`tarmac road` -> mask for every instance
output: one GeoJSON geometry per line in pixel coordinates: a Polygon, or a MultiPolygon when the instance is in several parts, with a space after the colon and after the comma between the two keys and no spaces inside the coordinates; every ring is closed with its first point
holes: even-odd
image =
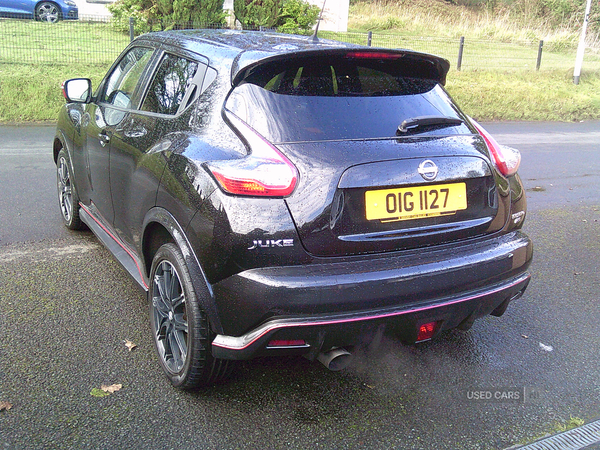
{"type": "Polygon", "coordinates": [[[521,175],[528,191],[529,206],[525,229],[534,241],[533,281],[526,293],[499,318],[490,317],[477,321],[469,332],[448,332],[435,341],[409,348],[387,337],[375,353],[358,355],[353,365],[337,374],[302,358],[262,359],[243,363],[230,382],[192,394],[172,389],[161,372],[153,350],[144,298],[136,285],[89,232],[72,233],[62,227],[57,206],[51,148],[53,127],[0,127],[0,401],[12,404],[12,409],[0,411],[0,449],[62,448],[295,449],[317,448],[334,449],[501,449],[557,431],[572,418],[588,422],[600,418],[599,344],[600,302],[600,122],[567,124],[486,123],[499,142],[519,148],[523,156],[521,175]],[[90,394],[103,384],[122,384],[122,389],[102,398],[90,394]],[[138,346],[130,353],[122,341],[131,340],[138,346]]]}

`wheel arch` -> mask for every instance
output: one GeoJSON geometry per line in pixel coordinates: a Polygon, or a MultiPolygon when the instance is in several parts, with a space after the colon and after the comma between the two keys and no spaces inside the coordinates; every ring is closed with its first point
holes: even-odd
{"type": "Polygon", "coordinates": [[[141,242],[141,249],[145,272],[151,286],[150,273],[153,259],[157,251],[163,244],[171,242],[177,245],[181,251],[186,263],[196,295],[203,309],[208,316],[214,332],[218,334],[223,333],[223,330],[214,299],[212,287],[208,280],[202,267],[186,236],[184,229],[168,210],[160,207],[154,207],[147,214],[142,227],[143,231],[141,242]]]}
{"type": "Polygon", "coordinates": [[[66,145],[64,145],[63,141],[57,136],[56,136],[53,143],[53,159],[55,164],[57,163],[58,157],[60,150],[64,149],[69,153],[68,149],[66,145]]]}
{"type": "MultiPolygon", "coordinates": [[[[55,164],[57,163],[58,157],[60,150],[64,149],[68,155],[72,168],[72,150],[69,144],[67,137],[63,128],[59,126],[56,131],[53,143],[53,159],[55,164]]],[[[62,116],[62,110],[60,115],[62,116]]]]}

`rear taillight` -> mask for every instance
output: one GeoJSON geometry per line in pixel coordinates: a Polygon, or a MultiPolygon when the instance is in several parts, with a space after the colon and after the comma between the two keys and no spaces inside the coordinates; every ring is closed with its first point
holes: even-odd
{"type": "Polygon", "coordinates": [[[206,165],[224,191],[234,195],[280,197],[287,197],[293,192],[297,182],[298,174],[296,167],[268,141],[245,122],[230,111],[225,110],[225,116],[238,136],[243,140],[249,150],[249,154],[241,159],[216,161],[208,162],[206,165]]]}
{"type": "Polygon", "coordinates": [[[472,119],[471,121],[479,133],[483,138],[498,169],[505,176],[510,176],[515,174],[519,167],[521,160],[521,156],[519,151],[513,148],[499,145],[496,141],[482,126],[472,119]]]}

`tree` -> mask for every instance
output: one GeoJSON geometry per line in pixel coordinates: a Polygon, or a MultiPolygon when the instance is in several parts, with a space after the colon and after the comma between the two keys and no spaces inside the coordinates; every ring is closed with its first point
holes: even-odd
{"type": "Polygon", "coordinates": [[[311,29],[316,24],[321,11],[319,7],[310,4],[303,0],[288,0],[284,3],[280,18],[279,31],[288,33],[299,34],[304,33],[311,29]]]}
{"type": "Polygon", "coordinates": [[[241,23],[244,28],[257,28],[261,27],[270,28],[278,28],[279,31],[290,33],[304,33],[311,29],[316,23],[320,12],[318,7],[310,4],[304,0],[234,0],[234,13],[237,20],[241,23]]]}
{"type": "Polygon", "coordinates": [[[113,15],[113,23],[119,28],[128,29],[128,22],[130,17],[134,17],[136,34],[154,30],[155,23],[162,30],[166,29],[222,25],[226,16],[223,7],[224,0],[119,0],[107,7],[113,15]]]}

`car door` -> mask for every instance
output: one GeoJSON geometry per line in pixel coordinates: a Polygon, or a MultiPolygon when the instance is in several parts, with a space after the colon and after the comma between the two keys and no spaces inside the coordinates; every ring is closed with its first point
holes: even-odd
{"type": "Polygon", "coordinates": [[[163,52],[156,58],[160,60],[144,89],[139,108],[129,112],[119,125],[115,127],[111,137],[110,172],[110,179],[114,213],[114,227],[123,241],[135,247],[140,239],[139,235],[146,212],[155,205],[157,189],[166,163],[163,152],[171,146],[170,134],[189,130],[190,111],[186,111],[200,91],[206,67],[197,56],[184,56],[169,52],[163,52]]]}
{"type": "Polygon", "coordinates": [[[90,205],[101,218],[108,224],[113,224],[114,214],[110,181],[110,154],[112,150],[111,141],[114,133],[128,118],[132,110],[136,109],[139,103],[140,83],[151,61],[155,49],[144,46],[130,48],[113,67],[100,87],[95,103],[90,104],[87,111],[88,121],[86,128],[85,157],[89,172],[88,180],[90,187],[90,205]]]}
{"type": "Polygon", "coordinates": [[[19,0],[18,1],[12,0],[0,0],[0,12],[11,14],[23,14],[27,13],[29,14],[33,14],[34,8],[35,3],[31,1],[19,0]]]}

